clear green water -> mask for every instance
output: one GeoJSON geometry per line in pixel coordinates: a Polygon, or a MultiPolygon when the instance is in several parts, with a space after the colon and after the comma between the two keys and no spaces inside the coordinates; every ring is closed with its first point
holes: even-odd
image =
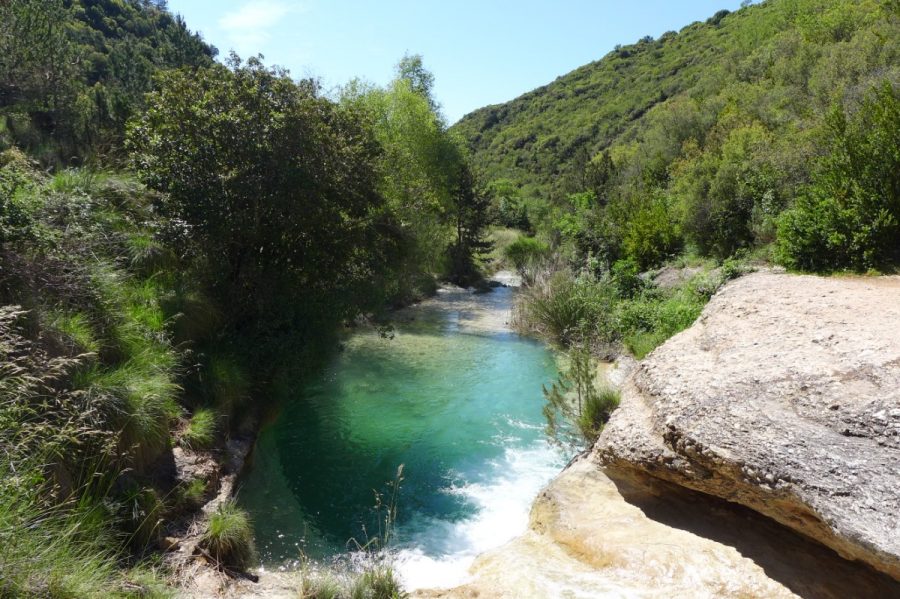
{"type": "Polygon", "coordinates": [[[384,490],[401,464],[405,465],[397,521],[396,547],[404,576],[414,587],[418,578],[430,584],[455,582],[476,553],[501,544],[524,529],[530,504],[539,489],[557,472],[566,458],[548,445],[543,434],[541,386],[556,377],[555,357],[543,345],[512,334],[504,324],[514,291],[504,287],[486,295],[474,295],[460,291],[440,293],[437,298],[402,313],[393,340],[370,333],[355,333],[317,381],[296,391],[296,398],[284,405],[277,419],[261,431],[251,470],[243,481],[238,500],[252,513],[262,561],[270,566],[288,564],[302,552],[320,560],[345,552],[353,538],[362,542],[377,531],[374,490],[384,490]]]}

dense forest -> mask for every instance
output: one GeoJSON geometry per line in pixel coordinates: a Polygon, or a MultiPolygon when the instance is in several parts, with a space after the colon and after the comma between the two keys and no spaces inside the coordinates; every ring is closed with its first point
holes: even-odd
{"type": "MultiPolygon", "coordinates": [[[[433,79],[419,55],[404,56],[385,87],[354,80],[332,93],[257,58],[223,57],[159,0],[13,0],[0,3],[0,441],[0,597],[167,596],[171,573],[158,548],[216,491],[211,479],[174,480],[173,448],[192,452],[224,448],[227,440],[252,432],[263,414],[329,354],[337,331],[366,322],[380,327],[385,312],[433,293],[440,281],[475,287],[500,260],[520,270],[526,283],[514,316],[518,327],[573,350],[573,369],[551,391],[561,412],[566,385],[582,388],[596,358],[627,350],[639,357],[694,320],[718,285],[761,262],[814,271],[890,271],[900,259],[900,7],[896,1],[771,0],[624,47],[508,104],[480,109],[449,128],[432,93],[433,79]],[[678,273],[674,285],[654,282],[662,267],[678,273]]],[[[201,549],[225,569],[245,569],[254,557],[246,515],[227,502],[213,514],[202,535],[201,549]]],[[[585,426],[592,439],[616,402],[603,396],[601,412],[585,426]]]]}
{"type": "Polygon", "coordinates": [[[635,260],[642,269],[654,266],[688,248],[723,259],[738,250],[762,247],[780,237],[782,261],[795,268],[871,268],[896,260],[897,246],[883,241],[897,238],[897,166],[897,87],[900,80],[900,9],[895,1],[772,0],[734,12],[720,11],[707,20],[633,44],[620,46],[599,61],[584,66],[510,102],[477,110],[453,126],[472,149],[474,162],[496,191],[496,205],[504,206],[511,223],[520,222],[525,209],[531,226],[548,234],[558,232],[608,266],[623,257],[635,260]],[[817,199],[826,196],[841,200],[826,206],[817,199]],[[892,218],[876,217],[884,209],[892,218]],[[813,239],[825,232],[821,244],[813,239]]]}

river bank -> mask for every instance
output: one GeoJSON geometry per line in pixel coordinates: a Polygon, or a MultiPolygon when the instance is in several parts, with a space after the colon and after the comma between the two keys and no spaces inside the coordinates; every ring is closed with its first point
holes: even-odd
{"type": "MultiPolygon", "coordinates": [[[[477,291],[445,286],[433,297],[393,313],[391,333],[363,328],[351,333],[320,378],[300,390],[296,400],[281,405],[275,418],[262,426],[246,474],[240,478],[238,501],[254,517],[263,584],[269,573],[299,568],[301,557],[329,563],[373,535],[372,490],[382,491],[401,463],[404,467],[398,514],[392,541],[392,563],[408,588],[461,584],[476,556],[525,531],[531,501],[569,459],[544,439],[541,387],[556,378],[556,357],[543,344],[517,336],[508,325],[517,276],[504,271],[495,275],[492,291],[477,291]]],[[[193,595],[210,592],[208,583],[193,595]]],[[[291,578],[280,574],[272,580],[291,578]]]]}

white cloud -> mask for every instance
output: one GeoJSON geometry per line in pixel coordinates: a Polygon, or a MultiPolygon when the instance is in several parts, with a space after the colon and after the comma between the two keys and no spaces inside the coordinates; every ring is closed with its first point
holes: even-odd
{"type": "Polygon", "coordinates": [[[287,15],[305,10],[305,5],[297,2],[287,2],[275,0],[250,0],[238,8],[225,14],[219,21],[219,25],[228,37],[236,51],[243,56],[254,55],[262,51],[262,46],[270,37],[272,28],[278,24],[287,15]]]}

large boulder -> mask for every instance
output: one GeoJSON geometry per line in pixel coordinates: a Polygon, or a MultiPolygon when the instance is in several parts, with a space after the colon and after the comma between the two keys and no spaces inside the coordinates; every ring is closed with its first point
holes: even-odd
{"type": "Polygon", "coordinates": [[[449,590],[417,590],[411,596],[420,599],[483,599],[637,597],[644,599],[692,598],[701,599],[746,598],[788,599],[798,597],[825,599],[900,597],[900,583],[859,564],[842,559],[831,551],[747,509],[636,472],[604,471],[590,456],[577,460],[544,489],[533,504],[529,530],[513,541],[479,557],[471,569],[472,579],[465,585],[449,590]]]}
{"type": "Polygon", "coordinates": [[[744,277],[729,284],[711,300],[696,324],[651,353],[630,376],[622,390],[622,401],[594,449],[594,457],[611,466],[644,473],[744,505],[830,547],[846,558],[862,561],[900,581],[900,277],[860,278],[826,278],[763,272],[744,277]]]}

